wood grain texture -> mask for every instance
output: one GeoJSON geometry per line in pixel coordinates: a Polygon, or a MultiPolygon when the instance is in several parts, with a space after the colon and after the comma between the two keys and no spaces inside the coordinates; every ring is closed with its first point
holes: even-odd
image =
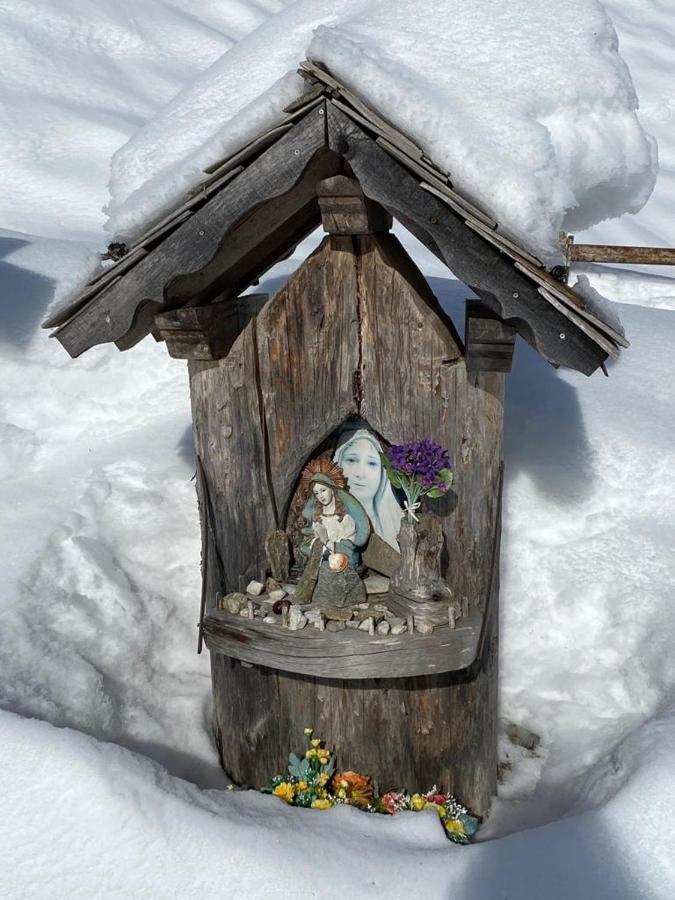
{"type": "Polygon", "coordinates": [[[504,320],[511,319],[521,335],[550,361],[590,374],[607,358],[607,354],[579,329],[568,325],[567,318],[549,304],[543,304],[535,285],[512,265],[511,260],[474,231],[467,228],[462,217],[429,192],[423,191],[415,178],[330,101],[327,105],[329,146],[346,159],[367,196],[377,201],[402,221],[407,219],[429,234],[455,275],[467,284],[504,320]],[[565,341],[559,339],[560,332],[569,332],[565,341]]]}
{"type": "Polygon", "coordinates": [[[362,678],[399,677],[467,670],[476,659],[483,626],[482,612],[474,610],[466,619],[460,619],[455,630],[439,626],[432,635],[370,636],[365,632],[350,629],[335,633],[319,631],[311,627],[296,631],[234,616],[226,612],[214,611],[204,620],[204,632],[209,649],[249,662],[291,672],[325,678],[357,679],[362,678]]]}
{"type": "Polygon", "coordinates": [[[165,300],[164,288],[173,278],[200,270],[212,259],[222,245],[228,231],[247,213],[257,205],[287,192],[300,180],[307,166],[317,152],[325,148],[325,112],[321,104],[294,126],[233,180],[225,191],[217,193],[180,227],[129,271],[124,279],[115,283],[89,303],[54,334],[72,356],[77,356],[93,345],[121,339],[132,326],[140,302],[150,300],[162,306],[165,300]]]}
{"type": "Polygon", "coordinates": [[[192,411],[196,450],[202,461],[213,509],[213,523],[223,570],[217,589],[223,593],[239,590],[239,578],[264,580],[266,564],[264,541],[267,534],[276,528],[276,513],[267,476],[267,464],[259,396],[258,366],[254,319],[239,336],[227,358],[214,363],[189,360],[192,411]]]}
{"type": "Polygon", "coordinates": [[[258,317],[257,334],[262,402],[272,484],[280,519],[284,521],[294,487],[301,469],[317,446],[349,416],[358,412],[353,383],[359,357],[356,260],[351,237],[331,237],[324,240],[318,249],[275,296],[258,317]]]}

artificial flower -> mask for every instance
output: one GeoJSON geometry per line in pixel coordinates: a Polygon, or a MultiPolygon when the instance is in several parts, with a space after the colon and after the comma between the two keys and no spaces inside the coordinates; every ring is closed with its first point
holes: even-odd
{"type": "Polygon", "coordinates": [[[313,733],[313,728],[309,727],[305,727],[304,730],[304,735],[307,736],[311,736],[313,733]]]}
{"type": "Polygon", "coordinates": [[[321,797],[313,800],[311,804],[311,808],[320,809],[327,809],[333,806],[333,802],[330,798],[326,797],[321,797]]]}
{"type": "Polygon", "coordinates": [[[358,807],[365,808],[369,806],[373,796],[373,786],[370,778],[351,771],[335,774],[332,783],[333,791],[336,797],[358,807]]]}
{"type": "Polygon", "coordinates": [[[282,782],[274,787],[273,794],[279,797],[288,803],[292,803],[294,795],[294,786],[288,782],[282,782]]]}
{"type": "Polygon", "coordinates": [[[412,795],[411,800],[411,807],[413,811],[420,811],[424,809],[427,805],[427,799],[422,795],[417,793],[412,795]]]}
{"type": "Polygon", "coordinates": [[[320,739],[311,739],[310,743],[312,747],[316,748],[320,747],[321,741],[320,739]]]}

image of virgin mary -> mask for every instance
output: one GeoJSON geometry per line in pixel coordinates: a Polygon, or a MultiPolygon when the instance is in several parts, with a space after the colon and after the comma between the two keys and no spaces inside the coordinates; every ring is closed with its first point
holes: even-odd
{"type": "Polygon", "coordinates": [[[396,498],[386,472],[382,465],[380,455],[383,449],[377,437],[366,429],[361,428],[350,434],[338,445],[332,460],[341,468],[347,480],[349,493],[358,500],[368,515],[374,532],[398,552],[399,546],[397,538],[400,528],[403,511],[396,498]]]}

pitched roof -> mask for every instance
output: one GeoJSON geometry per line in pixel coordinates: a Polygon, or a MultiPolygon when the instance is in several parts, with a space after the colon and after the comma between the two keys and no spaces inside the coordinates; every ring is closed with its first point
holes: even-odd
{"type": "Polygon", "coordinates": [[[113,340],[123,350],[150,332],[156,312],[239,294],[320,223],[315,185],[347,163],[367,195],[382,204],[504,319],[511,320],[521,334],[553,364],[568,365],[590,375],[607,356],[615,357],[627,341],[574,291],[551,274],[537,258],[506,236],[498,223],[454,189],[451,174],[442,170],[409,138],[338,81],[316,61],[303,61],[300,72],[306,80],[308,91],[286,109],[276,125],[209,169],[196,189],[176,203],[175,208],[130,245],[121,259],[97,273],[84,288],[43,323],[74,357],[96,344],[113,340]]]}

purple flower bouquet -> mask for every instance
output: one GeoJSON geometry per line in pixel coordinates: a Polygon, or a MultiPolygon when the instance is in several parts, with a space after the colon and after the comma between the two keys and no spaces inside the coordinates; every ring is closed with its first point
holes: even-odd
{"type": "Polygon", "coordinates": [[[420,499],[425,496],[435,498],[443,496],[454,482],[448,452],[440,445],[429,439],[414,441],[389,447],[381,456],[382,462],[392,486],[403,490],[406,497],[405,508],[409,522],[419,521],[414,511],[420,508],[420,499]]]}

